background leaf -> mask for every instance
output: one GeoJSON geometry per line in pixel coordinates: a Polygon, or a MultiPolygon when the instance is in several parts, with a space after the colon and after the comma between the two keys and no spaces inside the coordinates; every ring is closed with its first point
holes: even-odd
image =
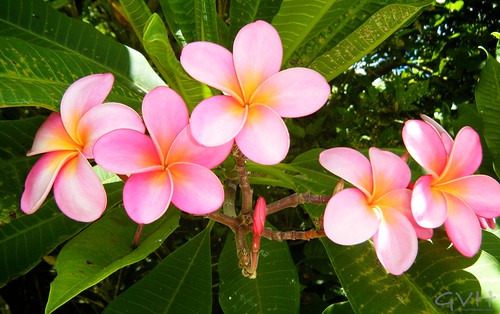
{"type": "Polygon", "coordinates": [[[256,279],[250,279],[243,276],[239,267],[234,238],[234,234],[230,233],[227,238],[219,260],[218,268],[220,281],[219,300],[221,306],[225,313],[267,313],[271,312],[288,313],[298,313],[300,300],[298,276],[286,242],[272,241],[262,238],[256,279]]]}
{"type": "Polygon", "coordinates": [[[136,249],[132,249],[131,245],[137,226],[127,215],[123,207],[119,207],[107,214],[65,245],[58,256],[56,265],[57,277],[52,283],[48,301],[45,312],[51,312],[87,288],[99,282],[117,270],[141,260],[158,248],[161,244],[178,226],[180,211],[171,207],[163,217],[151,224],[144,226],[141,243],[136,249]]]}
{"type": "Polygon", "coordinates": [[[104,313],[122,313],[126,312],[143,313],[211,313],[212,305],[212,296],[211,292],[212,278],[210,244],[210,232],[213,225],[213,220],[208,227],[186,243],[170,254],[163,260],[140,281],[120,295],[110,304],[106,308],[104,313]]]}

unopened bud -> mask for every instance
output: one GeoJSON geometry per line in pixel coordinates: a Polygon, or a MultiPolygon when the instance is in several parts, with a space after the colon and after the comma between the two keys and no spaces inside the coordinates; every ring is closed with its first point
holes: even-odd
{"type": "Polygon", "coordinates": [[[253,215],[253,230],[254,234],[258,235],[262,235],[265,222],[266,218],[266,202],[264,198],[263,197],[259,197],[256,203],[255,209],[253,215]]]}

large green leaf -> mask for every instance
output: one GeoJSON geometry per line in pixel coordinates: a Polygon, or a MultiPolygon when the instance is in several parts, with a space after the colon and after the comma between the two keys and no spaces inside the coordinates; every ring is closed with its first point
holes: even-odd
{"type": "Polygon", "coordinates": [[[285,67],[296,66],[307,66],[316,70],[330,80],[337,76],[377,46],[395,31],[400,28],[417,14],[421,8],[431,4],[433,0],[370,0],[356,1],[322,0],[309,2],[300,0],[283,0],[280,10],[273,20],[273,24],[280,34],[284,48],[284,55],[283,62],[285,67]]]}
{"type": "Polygon", "coordinates": [[[475,96],[479,114],[483,124],[483,134],[492,157],[495,171],[498,177],[500,177],[500,130],[498,127],[498,120],[500,116],[500,63],[495,58],[488,54],[486,63],[481,72],[480,79],[475,92],[475,96]]]}
{"type": "Polygon", "coordinates": [[[133,100],[137,106],[145,92],[158,85],[165,85],[149,65],[146,59],[138,52],[118,43],[112,39],[101,34],[90,25],[70,18],[55,11],[49,6],[41,1],[17,0],[0,1],[0,34],[2,42],[0,69],[0,106],[40,105],[54,110],[66,87],[79,77],[93,73],[112,72],[116,79],[114,93],[117,97],[111,99],[133,100]]]}
{"type": "Polygon", "coordinates": [[[142,279],[115,299],[106,309],[103,313],[122,313],[126,312],[137,313],[211,313],[212,307],[212,277],[210,243],[210,232],[213,222],[207,228],[185,244],[170,254],[142,279]]]}
{"type": "Polygon", "coordinates": [[[219,260],[218,268],[220,281],[219,302],[225,313],[267,313],[273,311],[283,313],[298,313],[300,301],[298,276],[295,266],[291,258],[287,243],[272,241],[262,238],[256,279],[250,279],[243,276],[239,267],[234,238],[234,234],[232,232],[227,239],[219,260]]]}
{"type": "Polygon", "coordinates": [[[141,260],[159,247],[162,243],[177,227],[180,214],[179,210],[171,207],[165,215],[154,223],[144,226],[141,244],[134,250],[131,245],[137,226],[127,215],[124,209],[120,207],[110,212],[96,222],[65,245],[59,254],[56,265],[57,276],[52,283],[46,310],[50,313],[74,297],[82,291],[101,281],[117,270],[141,260]]]}

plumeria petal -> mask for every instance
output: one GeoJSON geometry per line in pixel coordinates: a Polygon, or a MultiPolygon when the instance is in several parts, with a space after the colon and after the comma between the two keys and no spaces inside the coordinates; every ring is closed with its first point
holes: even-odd
{"type": "Polygon", "coordinates": [[[413,159],[434,176],[437,177],[442,173],[447,161],[447,156],[446,151],[439,135],[434,127],[422,121],[416,120],[407,120],[403,128],[403,140],[407,150],[413,158],[413,159]]]}
{"type": "Polygon", "coordinates": [[[443,194],[440,190],[431,188],[432,177],[429,175],[424,175],[418,179],[413,188],[411,203],[412,211],[416,221],[421,226],[425,228],[436,228],[443,224],[447,215],[447,209],[446,200],[443,194]]]}
{"type": "Polygon", "coordinates": [[[322,166],[337,176],[340,177],[349,182],[362,191],[367,197],[371,197],[373,189],[372,168],[369,160],[362,154],[354,149],[342,147],[336,147],[323,151],[319,156],[319,161],[322,166]]]}
{"type": "Polygon", "coordinates": [[[60,114],[55,112],[50,114],[46,121],[42,124],[36,134],[32,148],[27,154],[29,156],[52,151],[63,150],[74,150],[79,148],[79,146],[68,134],[63,126],[60,114]]]}
{"type": "Polygon", "coordinates": [[[224,92],[236,98],[242,104],[244,103],[241,90],[239,84],[236,74],[233,62],[233,56],[230,51],[223,47],[209,42],[194,42],[186,45],[182,50],[180,58],[180,62],[187,73],[195,79],[224,92]]]}
{"type": "Polygon", "coordinates": [[[400,157],[389,151],[384,151],[374,147],[369,149],[369,154],[372,168],[373,180],[373,190],[372,195],[375,199],[386,194],[388,192],[397,189],[403,189],[407,187],[411,179],[411,171],[407,163],[400,157]]]}
{"type": "Polygon", "coordinates": [[[285,158],[289,150],[290,140],[288,130],[282,118],[275,112],[267,107],[259,105],[252,105],[249,110],[248,116],[245,125],[236,137],[236,143],[243,154],[252,161],[265,165],[277,164],[285,158]]]}
{"type": "Polygon", "coordinates": [[[302,117],[313,113],[320,109],[328,99],[330,92],[330,86],[321,74],[315,71],[304,68],[292,68],[279,72],[272,76],[260,85],[253,95],[250,103],[256,103],[263,104],[275,110],[280,116],[289,118],[302,117]]]}
{"type": "Polygon", "coordinates": [[[173,204],[180,209],[185,212],[196,215],[202,215],[210,213],[221,207],[224,199],[224,191],[221,183],[217,176],[211,171],[204,167],[196,164],[184,163],[176,163],[169,166],[168,170],[170,171],[174,187],[172,199],[173,204]]]}
{"type": "Polygon", "coordinates": [[[172,198],[173,188],[171,179],[167,171],[163,170],[157,170],[148,172],[135,174],[131,175],[125,184],[123,192],[123,199],[125,210],[131,219],[140,224],[147,224],[153,222],[162,216],[167,210],[172,198]]]}
{"type": "Polygon", "coordinates": [[[78,155],[78,152],[74,151],[57,151],[44,154],[35,164],[29,173],[26,179],[24,191],[21,198],[21,210],[27,214],[31,214],[38,210],[49,193],[60,170],[67,162],[78,155]]]}
{"type": "Polygon", "coordinates": [[[367,204],[365,195],[359,189],[349,188],[341,191],[333,196],[328,203],[325,210],[324,221],[324,229],[327,237],[334,242],[344,245],[352,245],[364,242],[373,236],[379,227],[380,219],[379,212],[373,209],[367,204]]]}
{"type": "Polygon", "coordinates": [[[56,203],[62,212],[71,219],[84,222],[90,222],[99,218],[105,210],[107,202],[107,197],[103,186],[99,178],[86,158],[80,153],[77,157],[70,160],[66,163],[59,173],[54,183],[54,195],[56,203]]]}
{"type": "Polygon", "coordinates": [[[193,137],[201,144],[207,146],[217,146],[232,141],[242,128],[247,118],[247,107],[242,106],[230,96],[214,96],[200,102],[195,108],[192,113],[190,123],[193,137]]]}
{"type": "Polygon", "coordinates": [[[408,270],[415,260],[418,250],[418,243],[416,234],[411,224],[403,214],[397,210],[390,208],[383,211],[382,219],[378,231],[373,237],[374,246],[378,257],[383,266],[392,274],[399,275],[408,270]]]}
{"type": "Polygon", "coordinates": [[[422,120],[434,127],[440,136],[446,151],[448,155],[452,152],[451,151],[453,144],[453,139],[449,133],[438,123],[434,120],[426,115],[422,114],[419,116],[423,119],[422,120]]]}
{"type": "Polygon", "coordinates": [[[106,73],[104,74],[94,74],[82,78],[73,83],[67,90],[63,96],[61,102],[60,111],[63,123],[69,135],[76,141],[78,141],[77,128],[80,120],[83,115],[92,108],[103,103],[110,92],[114,81],[114,76],[110,73],[106,73]]]}
{"type": "Polygon", "coordinates": [[[87,159],[93,159],[93,154],[92,150],[95,143],[100,137],[109,132],[118,129],[132,129],[144,133],[145,127],[140,116],[131,108],[122,104],[116,103],[107,103],[97,106],[91,109],[82,117],[78,126],[78,135],[81,142],[84,146],[83,153],[87,159]]]}
{"type": "Polygon", "coordinates": [[[463,127],[457,134],[447,165],[442,174],[439,181],[443,182],[464,176],[472,175],[480,166],[482,159],[482,150],[479,136],[471,127],[463,127]]]}
{"type": "Polygon", "coordinates": [[[150,91],[144,98],[142,106],[142,114],[149,133],[154,143],[161,155],[163,160],[165,160],[172,143],[180,131],[185,128],[189,120],[189,114],[185,103],[181,97],[173,90],[165,86],[160,86],[150,91]]]}
{"type": "Polygon", "coordinates": [[[171,164],[177,162],[187,162],[201,165],[210,169],[218,165],[227,158],[232,148],[233,143],[229,142],[220,146],[207,147],[200,144],[193,138],[190,127],[186,126],[178,135],[174,141],[168,154],[166,164],[171,164]]]}
{"type": "Polygon", "coordinates": [[[473,175],[460,178],[456,180],[450,181],[438,186],[439,189],[460,199],[465,203],[478,215],[485,218],[494,218],[500,216],[500,184],[494,179],[485,175],[473,175]]]}
{"type": "Polygon", "coordinates": [[[243,27],[238,33],[234,40],[233,51],[234,67],[243,92],[244,98],[248,101],[257,87],[268,78],[279,71],[281,66],[283,50],[281,40],[279,35],[275,28],[268,23],[263,21],[257,21],[243,27]]]}
{"type": "Polygon", "coordinates": [[[448,216],[444,225],[449,238],[458,251],[465,256],[470,257],[474,256],[478,251],[480,247],[482,234],[480,225],[473,211],[463,202],[454,196],[448,194],[446,197],[448,205],[448,216]]]}
{"type": "Polygon", "coordinates": [[[144,134],[138,131],[126,129],[119,129],[106,134],[95,143],[93,152],[96,163],[108,171],[120,174],[128,174],[163,169],[162,163],[151,138],[144,134]]]}

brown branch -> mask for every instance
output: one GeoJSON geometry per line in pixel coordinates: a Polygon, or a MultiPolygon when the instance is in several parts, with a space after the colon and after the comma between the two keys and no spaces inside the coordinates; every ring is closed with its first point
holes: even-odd
{"type": "Polygon", "coordinates": [[[296,230],[288,231],[274,231],[270,228],[265,228],[262,236],[267,238],[271,240],[279,241],[280,242],[286,240],[310,240],[316,238],[320,238],[325,236],[324,230],[318,230],[312,229],[305,231],[294,231],[296,230]]]}
{"type": "Polygon", "coordinates": [[[284,198],[272,203],[267,206],[267,216],[278,211],[282,210],[286,208],[290,208],[295,207],[301,204],[307,204],[305,203],[314,204],[326,204],[332,196],[320,195],[313,195],[308,192],[303,193],[294,194],[284,198]]]}
{"type": "Polygon", "coordinates": [[[245,157],[238,148],[236,145],[233,149],[233,154],[236,159],[235,171],[236,170],[239,176],[240,180],[240,186],[242,194],[242,205],[240,213],[241,215],[245,215],[250,213],[252,209],[252,196],[253,192],[251,188],[249,183],[245,157]]]}

